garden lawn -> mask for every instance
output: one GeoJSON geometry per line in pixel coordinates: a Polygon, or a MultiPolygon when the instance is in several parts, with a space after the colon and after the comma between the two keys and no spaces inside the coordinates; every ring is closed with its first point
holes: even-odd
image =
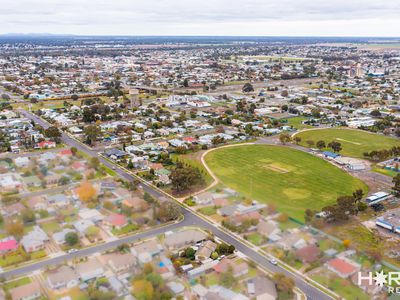
{"type": "Polygon", "coordinates": [[[5,283],[3,287],[7,290],[21,286],[28,284],[32,282],[30,278],[28,277],[22,277],[22,278],[12,281],[5,283]]]}
{"type": "Polygon", "coordinates": [[[311,125],[303,124],[302,122],[307,120],[309,118],[303,117],[294,117],[292,118],[288,118],[287,121],[288,121],[286,125],[291,126],[294,128],[299,129],[297,130],[304,129],[308,129],[315,128],[311,125]]]}
{"type": "MultiPolygon", "coordinates": [[[[359,130],[331,128],[332,129],[322,129],[310,130],[298,133],[295,137],[299,137],[303,140],[299,143],[304,146],[308,147],[307,141],[312,140],[316,144],[320,140],[324,140],[326,144],[334,140],[340,142],[342,146],[342,151],[339,153],[345,156],[360,158],[364,158],[363,153],[378,150],[390,149],[394,146],[400,146],[400,140],[394,138],[359,130]]],[[[314,144],[312,147],[317,148],[314,144]]]]}
{"type": "Polygon", "coordinates": [[[111,230],[113,234],[118,236],[120,235],[124,235],[137,230],[139,229],[139,226],[137,224],[133,224],[133,223],[125,226],[120,229],[113,229],[111,230]]]}
{"type": "Polygon", "coordinates": [[[304,221],[304,212],[307,208],[319,210],[325,206],[335,203],[337,197],[341,195],[351,195],[354,190],[361,188],[366,192],[368,188],[364,183],[322,159],[301,151],[281,146],[257,145],[245,145],[233,147],[221,148],[207,154],[205,158],[207,164],[223,184],[237,191],[246,197],[265,203],[273,204],[277,209],[301,221],[304,221]]]}
{"type": "Polygon", "coordinates": [[[207,206],[209,207],[204,207],[199,209],[198,211],[205,215],[210,216],[214,214],[216,214],[217,210],[215,207],[216,206],[207,206]]]}
{"type": "Polygon", "coordinates": [[[328,277],[330,276],[316,275],[312,275],[311,278],[332,290],[346,299],[354,299],[365,300],[372,299],[368,295],[363,292],[360,288],[354,285],[348,280],[340,278],[336,276],[328,277]]]}
{"type": "Polygon", "coordinates": [[[372,170],[374,172],[382,174],[387,176],[394,177],[398,175],[399,173],[400,175],[400,173],[392,170],[385,169],[378,167],[373,167],[372,170]]]}

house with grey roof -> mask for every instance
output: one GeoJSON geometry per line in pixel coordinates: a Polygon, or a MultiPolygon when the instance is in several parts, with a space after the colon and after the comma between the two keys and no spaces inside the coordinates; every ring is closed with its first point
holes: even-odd
{"type": "Polygon", "coordinates": [[[85,235],[87,229],[92,226],[96,226],[95,225],[92,221],[88,220],[78,220],[72,224],[73,226],[82,236],[85,235]]]}
{"type": "Polygon", "coordinates": [[[68,206],[70,203],[70,199],[66,195],[59,193],[61,194],[58,194],[47,196],[47,201],[49,204],[53,204],[59,207],[61,207],[68,206]]]}
{"type": "Polygon", "coordinates": [[[104,275],[104,269],[102,265],[97,259],[93,258],[91,258],[84,262],[77,264],[75,268],[76,272],[81,280],[84,281],[88,281],[93,279],[98,278],[104,275]]]}
{"type": "Polygon", "coordinates": [[[43,249],[45,245],[45,243],[49,241],[49,237],[48,236],[40,227],[36,225],[33,228],[29,233],[22,237],[21,241],[20,242],[25,250],[26,251],[30,253],[36,251],[43,249]]]}
{"type": "Polygon", "coordinates": [[[76,232],[76,231],[70,228],[66,228],[58,232],[55,232],[52,237],[55,242],[59,245],[62,245],[66,243],[65,238],[68,233],[72,233],[76,232]]]}
{"type": "Polygon", "coordinates": [[[47,272],[47,282],[48,284],[51,289],[72,288],[78,285],[79,283],[79,277],[71,267],[64,265],[54,270],[52,270],[47,272]]]}

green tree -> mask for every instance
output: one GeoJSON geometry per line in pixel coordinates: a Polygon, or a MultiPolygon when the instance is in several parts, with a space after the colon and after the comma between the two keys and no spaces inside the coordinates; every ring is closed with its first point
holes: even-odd
{"type": "Polygon", "coordinates": [[[335,153],[339,153],[342,150],[341,143],[340,143],[336,141],[333,141],[329,143],[328,146],[328,147],[332,148],[335,153]]]}
{"type": "Polygon", "coordinates": [[[293,279],[286,276],[285,274],[281,273],[275,273],[273,276],[273,281],[275,282],[276,286],[279,291],[287,293],[292,294],[295,284],[293,279]]]}
{"type": "Polygon", "coordinates": [[[79,240],[79,238],[77,234],[78,233],[72,232],[68,232],[65,236],[65,241],[69,246],[73,246],[77,244],[79,240]]]}
{"type": "Polygon", "coordinates": [[[60,143],[62,134],[60,130],[57,127],[53,126],[48,127],[50,128],[45,129],[44,134],[47,137],[53,139],[56,143],[60,143]]]}
{"type": "Polygon", "coordinates": [[[317,140],[316,147],[320,150],[324,149],[322,148],[326,148],[326,146],[325,141],[321,140],[319,140],[318,142],[317,140]]]}
{"type": "Polygon", "coordinates": [[[148,280],[140,279],[142,280],[137,280],[133,282],[133,295],[139,300],[150,300],[154,299],[153,297],[154,293],[154,289],[151,283],[152,282],[146,281],[148,280]]]}
{"type": "Polygon", "coordinates": [[[177,165],[172,171],[170,175],[171,182],[173,187],[176,192],[182,192],[187,190],[193,186],[197,184],[200,184],[203,180],[203,179],[199,170],[198,169],[191,166],[184,166],[182,163],[178,162],[177,165]]]}
{"type": "Polygon", "coordinates": [[[25,224],[30,223],[32,223],[36,221],[36,216],[34,211],[30,209],[27,208],[22,211],[22,219],[25,224]]]}
{"type": "Polygon", "coordinates": [[[223,286],[227,288],[230,288],[236,285],[237,281],[233,273],[232,267],[229,267],[227,271],[222,273],[221,273],[219,281],[219,283],[223,286]]]}
{"type": "Polygon", "coordinates": [[[99,228],[95,226],[91,225],[93,226],[89,226],[86,230],[85,233],[89,238],[93,238],[97,237],[97,236],[99,232],[99,228]]]}
{"type": "Polygon", "coordinates": [[[160,206],[157,213],[158,219],[165,222],[165,221],[169,221],[178,219],[181,214],[181,209],[179,205],[174,202],[170,201],[164,201],[160,206]]]}
{"type": "Polygon", "coordinates": [[[196,251],[193,248],[189,247],[185,250],[185,257],[191,260],[194,260],[195,259],[195,255],[196,251]]]}
{"type": "Polygon", "coordinates": [[[73,156],[77,156],[76,155],[78,151],[76,147],[71,147],[70,150],[73,156]]]}
{"type": "Polygon", "coordinates": [[[285,133],[281,133],[283,134],[280,134],[279,138],[280,142],[284,145],[289,142],[290,142],[291,138],[289,134],[285,133]]]}
{"type": "Polygon", "coordinates": [[[97,139],[100,135],[101,134],[101,130],[99,126],[95,125],[89,125],[84,129],[84,133],[86,138],[86,143],[90,145],[94,145],[97,139]]]}
{"type": "Polygon", "coordinates": [[[250,83],[245,83],[242,89],[243,92],[246,93],[253,92],[254,90],[254,88],[252,84],[250,83]]]}

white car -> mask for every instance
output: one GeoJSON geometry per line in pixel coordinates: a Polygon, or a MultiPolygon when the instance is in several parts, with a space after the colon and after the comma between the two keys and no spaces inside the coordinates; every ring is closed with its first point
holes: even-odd
{"type": "Polygon", "coordinates": [[[72,249],[68,250],[68,252],[69,254],[74,253],[78,251],[77,249],[72,249]]]}
{"type": "Polygon", "coordinates": [[[274,259],[270,259],[269,261],[272,265],[276,265],[279,263],[274,259]]]}

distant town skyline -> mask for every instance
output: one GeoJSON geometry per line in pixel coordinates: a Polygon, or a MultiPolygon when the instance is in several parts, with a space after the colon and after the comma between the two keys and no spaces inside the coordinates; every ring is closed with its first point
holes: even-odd
{"type": "Polygon", "coordinates": [[[359,36],[394,37],[399,36],[400,20],[400,0],[390,1],[355,0],[351,1],[339,0],[335,1],[289,0],[272,1],[255,0],[239,1],[217,0],[206,0],[195,2],[184,2],[176,0],[152,0],[148,1],[128,0],[72,0],[68,1],[48,0],[20,0],[1,4],[0,34],[15,33],[38,33],[92,35],[215,35],[238,36],[359,36]]]}

